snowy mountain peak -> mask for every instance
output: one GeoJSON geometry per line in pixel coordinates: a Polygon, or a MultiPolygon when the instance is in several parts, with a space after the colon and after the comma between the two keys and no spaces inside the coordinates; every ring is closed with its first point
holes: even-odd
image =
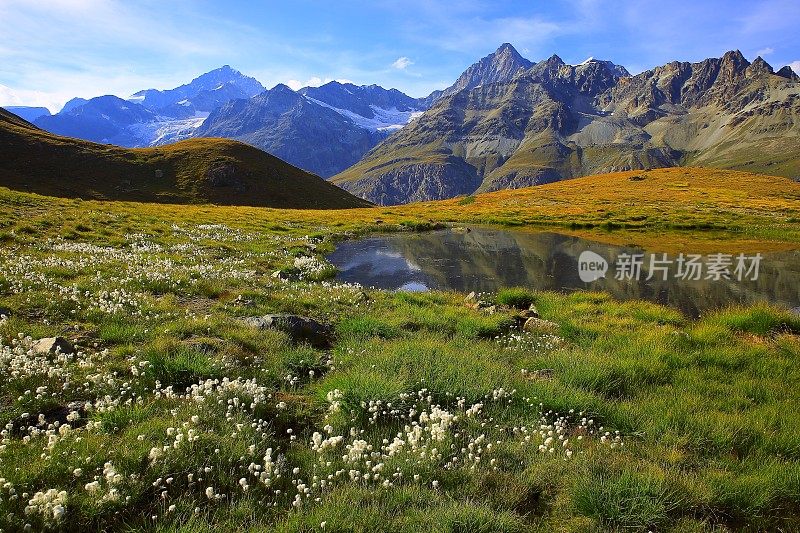
{"type": "Polygon", "coordinates": [[[128,100],[142,105],[161,114],[178,118],[185,118],[198,112],[208,112],[231,99],[249,98],[264,91],[264,87],[254,78],[246,76],[229,65],[225,65],[194,78],[191,82],[172,89],[166,90],[147,89],[133,94],[128,100]],[[190,111],[185,104],[178,104],[185,100],[189,101],[194,108],[190,111]]]}

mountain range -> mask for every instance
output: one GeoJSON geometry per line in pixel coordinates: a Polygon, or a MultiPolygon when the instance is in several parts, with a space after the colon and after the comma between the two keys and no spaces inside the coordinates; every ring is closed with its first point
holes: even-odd
{"type": "Polygon", "coordinates": [[[282,83],[268,90],[255,80],[226,65],[171,90],[141,90],[127,99],[110,96],[70,100],[57,115],[38,108],[16,108],[38,126],[53,133],[128,147],[157,146],[188,138],[221,137],[243,141],[310,172],[331,179],[337,185],[374,203],[393,204],[446,198],[480,192],[534,185],[595,173],[685,165],[740,169],[798,178],[800,168],[800,79],[788,66],[776,71],[760,57],[749,63],[738,50],[694,63],[675,61],[635,75],[613,62],[591,58],[577,65],[567,64],[556,55],[536,63],[523,57],[508,43],[467,68],[450,87],[416,99],[394,89],[336,82],[295,91],[282,83]]]}
{"type": "Polygon", "coordinates": [[[193,137],[222,137],[244,141],[318,175],[329,177],[351,166],[391,133],[401,128],[428,108],[439,92],[417,100],[395,89],[385,89],[376,85],[361,86],[333,81],[319,87],[307,87],[296,92],[281,83],[268,91],[256,80],[226,65],[198,77],[186,84],[170,90],[149,89],[140,91],[125,99],[110,94],[89,99],[75,98],[67,102],[59,113],[52,115],[45,108],[14,108],[39,127],[56,134],[126,147],[158,146],[193,137]]]}
{"type": "Polygon", "coordinates": [[[212,110],[234,98],[249,98],[265,90],[259,82],[226,65],[198,77],[189,83],[173,89],[163,91],[152,89],[140,91],[126,99],[110,95],[101,96],[89,99],[75,98],[67,102],[59,114],[37,117],[32,121],[39,127],[56,134],[75,137],[101,143],[114,144],[125,147],[142,147],[162,145],[191,137],[212,110]]]}
{"type": "Polygon", "coordinates": [[[44,116],[50,116],[51,114],[48,108],[44,107],[16,106],[8,106],[3,108],[29,122],[32,122],[37,119],[44,116]]]}
{"type": "Polygon", "coordinates": [[[281,84],[248,100],[232,100],[211,113],[194,135],[238,139],[258,147],[300,167],[325,177],[329,177],[355,164],[371,149],[393,132],[400,129],[427,109],[427,99],[414,99],[396,90],[387,90],[377,86],[358,86],[334,81],[319,87],[308,87],[296,92],[281,84]]]}
{"type": "Polygon", "coordinates": [[[526,61],[507,43],[472,66],[419,118],[381,143],[357,164],[333,178],[334,183],[377,204],[393,204],[446,198],[465,194],[528,186],[589,174],[690,164],[757,171],[792,177],[800,177],[800,82],[788,67],[775,72],[761,57],[750,63],[737,50],[696,63],[675,62],[632,76],[623,67],[593,58],[578,65],[568,65],[556,55],[535,64],[526,61]]]}

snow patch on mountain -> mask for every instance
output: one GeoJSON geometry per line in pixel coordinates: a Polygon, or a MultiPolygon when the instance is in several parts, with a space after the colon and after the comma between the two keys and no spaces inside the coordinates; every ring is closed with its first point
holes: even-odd
{"type": "Polygon", "coordinates": [[[400,129],[421,115],[423,111],[399,111],[394,107],[390,109],[384,109],[374,105],[369,105],[375,115],[372,119],[357,114],[349,110],[337,108],[326,103],[308,96],[303,96],[309,101],[332,110],[349,119],[359,127],[371,131],[392,132],[400,129]]]}
{"type": "Polygon", "coordinates": [[[138,139],[141,140],[139,146],[158,146],[175,142],[189,138],[208,116],[208,112],[198,112],[192,117],[185,119],[174,119],[164,118],[163,120],[139,123],[128,126],[128,131],[138,139]]]}

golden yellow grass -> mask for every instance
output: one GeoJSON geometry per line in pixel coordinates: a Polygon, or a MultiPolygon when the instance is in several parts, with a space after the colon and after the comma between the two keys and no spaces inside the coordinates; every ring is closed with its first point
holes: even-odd
{"type": "Polygon", "coordinates": [[[645,171],[633,171],[590,176],[536,187],[483,194],[472,197],[397,206],[339,210],[294,210],[236,206],[147,204],[128,202],[103,202],[55,199],[9,192],[2,194],[0,202],[13,209],[15,218],[30,223],[56,207],[64,215],[90,211],[125,214],[133,218],[156,217],[164,221],[190,221],[210,223],[224,223],[248,229],[267,229],[277,225],[289,228],[329,228],[341,233],[391,229],[401,223],[420,230],[440,224],[486,224],[510,226],[531,230],[554,229],[614,244],[658,245],[666,251],[683,248],[688,242],[701,251],[720,249],[739,251],[777,250],[795,247],[800,240],[800,184],[786,178],[744,172],[699,168],[668,168],[645,171]]]}

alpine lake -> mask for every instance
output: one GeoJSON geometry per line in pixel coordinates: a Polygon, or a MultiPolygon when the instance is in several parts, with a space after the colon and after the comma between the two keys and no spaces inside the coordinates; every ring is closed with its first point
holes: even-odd
{"type": "Polygon", "coordinates": [[[789,308],[800,307],[800,250],[758,251],[743,252],[723,250],[701,253],[690,248],[678,250],[647,249],[633,245],[609,244],[583,237],[549,231],[532,232],[480,227],[470,227],[411,233],[378,234],[340,243],[327,259],[338,268],[337,280],[383,289],[406,291],[452,290],[464,292],[489,293],[505,287],[520,286],[540,291],[572,292],[577,290],[606,292],[619,300],[642,299],[677,308],[690,317],[697,317],[709,311],[733,305],[766,302],[789,308]]]}

